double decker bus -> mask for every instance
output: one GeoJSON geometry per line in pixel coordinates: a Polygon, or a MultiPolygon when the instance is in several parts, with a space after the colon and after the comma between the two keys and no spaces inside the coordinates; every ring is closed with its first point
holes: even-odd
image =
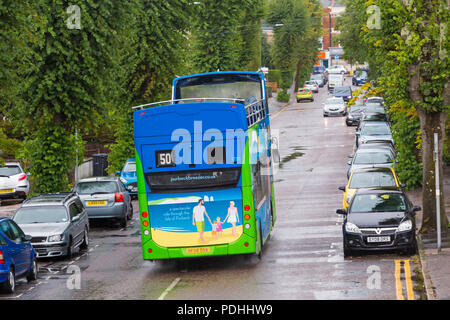
{"type": "Polygon", "coordinates": [[[274,225],[276,218],[271,155],[271,139],[268,104],[265,88],[265,81],[262,73],[229,71],[198,74],[174,78],[171,100],[152,103],[134,107],[134,138],[136,154],[136,166],[143,258],[149,260],[180,258],[217,255],[256,254],[260,257],[262,248],[274,225]]]}

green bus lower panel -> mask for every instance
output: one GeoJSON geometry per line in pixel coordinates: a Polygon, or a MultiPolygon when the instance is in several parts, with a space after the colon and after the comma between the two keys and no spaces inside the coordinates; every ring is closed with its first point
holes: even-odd
{"type": "Polygon", "coordinates": [[[149,260],[180,258],[198,257],[207,256],[232,255],[235,254],[250,254],[256,252],[256,243],[255,238],[243,234],[238,240],[230,244],[225,244],[221,245],[180,248],[166,248],[158,246],[152,239],[143,244],[143,260],[149,260]]]}

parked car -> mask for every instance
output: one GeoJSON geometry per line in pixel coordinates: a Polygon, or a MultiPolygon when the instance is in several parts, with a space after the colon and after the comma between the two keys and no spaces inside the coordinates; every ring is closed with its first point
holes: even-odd
{"type": "Polygon", "coordinates": [[[36,280],[38,275],[38,269],[36,259],[36,253],[30,242],[31,236],[25,234],[21,228],[12,220],[9,218],[4,217],[0,219],[0,289],[7,293],[14,293],[16,284],[16,279],[20,277],[26,277],[28,281],[36,280]]]}
{"type": "Polygon", "coordinates": [[[376,97],[370,97],[365,100],[366,104],[378,104],[382,106],[384,106],[384,99],[382,97],[378,97],[374,96],[376,97]]]}
{"type": "Polygon", "coordinates": [[[0,199],[17,198],[26,199],[29,192],[29,185],[28,176],[23,170],[19,162],[5,162],[3,166],[0,166],[0,199]]]}
{"type": "Polygon", "coordinates": [[[309,89],[315,93],[318,93],[319,91],[319,86],[316,81],[311,81],[305,81],[303,88],[309,89]]]}
{"type": "Polygon", "coordinates": [[[364,107],[360,105],[353,105],[348,108],[348,112],[346,120],[346,125],[349,126],[356,125],[359,123],[361,115],[364,109],[364,107]]]}
{"type": "Polygon", "coordinates": [[[355,132],[356,138],[356,146],[359,147],[359,145],[365,143],[370,140],[385,141],[391,142],[394,146],[394,143],[392,135],[389,124],[383,121],[382,122],[374,121],[368,122],[363,122],[359,128],[359,130],[355,132]]]}
{"type": "Polygon", "coordinates": [[[341,186],[337,189],[344,191],[343,200],[343,208],[347,209],[352,198],[358,189],[367,188],[393,188],[397,190],[400,190],[406,186],[400,183],[399,179],[395,172],[393,168],[388,168],[376,167],[374,168],[365,168],[354,170],[351,174],[347,183],[345,186],[341,186]]]}
{"type": "Polygon", "coordinates": [[[67,256],[71,257],[77,248],[83,249],[87,249],[89,242],[88,234],[89,230],[89,223],[87,213],[80,199],[76,193],[55,193],[53,194],[43,194],[32,197],[23,202],[21,206],[14,214],[13,219],[26,233],[32,236],[31,243],[36,251],[38,258],[47,257],[67,256]]]}
{"type": "Polygon", "coordinates": [[[357,150],[368,149],[372,149],[389,150],[396,158],[396,150],[395,150],[393,145],[391,142],[385,141],[369,140],[364,144],[360,144],[357,150]]]}
{"type": "Polygon", "coordinates": [[[313,69],[312,74],[324,74],[326,72],[326,68],[323,66],[314,66],[313,69]]]}
{"type": "Polygon", "coordinates": [[[355,153],[351,161],[348,162],[349,168],[347,172],[347,178],[349,178],[351,174],[354,170],[365,168],[382,167],[389,168],[393,168],[395,163],[395,155],[388,150],[374,149],[358,149],[355,153]]]}
{"type": "Polygon", "coordinates": [[[319,87],[323,87],[325,83],[324,76],[321,74],[313,74],[315,75],[311,75],[310,80],[311,81],[317,81],[319,86],[319,87]]]}
{"type": "Polygon", "coordinates": [[[334,65],[326,69],[327,73],[330,74],[337,74],[335,73],[341,74],[343,75],[348,73],[348,70],[342,65],[334,65]]]}
{"type": "Polygon", "coordinates": [[[83,203],[88,215],[89,219],[114,219],[119,221],[121,227],[127,227],[127,221],[131,219],[133,214],[133,208],[130,196],[120,180],[116,177],[94,177],[80,180],[74,188],[83,203]]]}
{"type": "Polygon", "coordinates": [[[337,115],[338,116],[345,116],[347,112],[346,104],[344,100],[342,98],[338,98],[332,97],[334,98],[328,98],[323,104],[323,115],[324,117],[337,115]]]}
{"type": "Polygon", "coordinates": [[[366,251],[372,251],[394,249],[407,251],[410,255],[417,252],[417,246],[415,232],[416,227],[415,220],[415,216],[416,212],[422,209],[418,206],[414,206],[403,191],[376,189],[359,189],[352,199],[348,210],[342,209],[338,209],[335,213],[344,215],[343,232],[343,249],[345,257],[352,255],[357,250],[366,251]]]}
{"type": "Polygon", "coordinates": [[[362,70],[356,70],[352,78],[352,84],[356,86],[359,86],[364,84],[367,82],[368,78],[367,72],[362,70]]]}
{"type": "Polygon", "coordinates": [[[328,79],[328,83],[327,88],[329,92],[332,92],[335,86],[336,87],[343,86],[344,84],[344,76],[340,74],[330,74],[328,79]]]}
{"type": "Polygon", "coordinates": [[[298,103],[303,100],[307,100],[314,101],[314,99],[313,94],[311,90],[306,88],[299,88],[297,94],[296,99],[298,103]]]}
{"type": "Polygon", "coordinates": [[[120,180],[123,184],[128,193],[133,196],[137,195],[137,183],[136,166],[136,162],[135,158],[129,158],[125,163],[121,171],[117,171],[116,174],[120,175],[120,180]]]}
{"type": "Polygon", "coordinates": [[[352,91],[351,86],[335,86],[333,90],[333,96],[336,97],[342,97],[347,103],[352,97],[352,91]]]}

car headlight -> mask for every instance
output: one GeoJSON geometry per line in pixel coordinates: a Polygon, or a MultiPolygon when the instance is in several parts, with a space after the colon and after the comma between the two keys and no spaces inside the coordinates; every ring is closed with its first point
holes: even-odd
{"type": "Polygon", "coordinates": [[[353,119],[354,118],[350,113],[348,116],[349,119],[353,119]]]}
{"type": "Polygon", "coordinates": [[[120,177],[120,181],[124,184],[127,184],[127,180],[122,177],[120,177]]]}
{"type": "Polygon", "coordinates": [[[58,235],[53,235],[48,237],[47,241],[50,242],[59,242],[63,241],[64,237],[63,233],[58,235]]]}
{"type": "Polygon", "coordinates": [[[347,222],[345,225],[345,229],[347,232],[354,233],[361,233],[360,229],[354,224],[350,222],[347,222]]]}
{"type": "Polygon", "coordinates": [[[407,220],[403,222],[402,222],[397,229],[397,233],[398,232],[408,231],[412,229],[412,222],[411,220],[407,220]]]}

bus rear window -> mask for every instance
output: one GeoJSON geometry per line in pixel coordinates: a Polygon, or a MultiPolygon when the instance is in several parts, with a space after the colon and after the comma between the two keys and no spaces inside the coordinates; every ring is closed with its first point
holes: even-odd
{"type": "Polygon", "coordinates": [[[176,171],[160,173],[149,173],[145,174],[147,183],[150,188],[151,192],[178,192],[182,190],[188,190],[218,188],[235,187],[239,181],[241,173],[241,167],[236,168],[227,168],[203,170],[181,171],[176,171]]]}

